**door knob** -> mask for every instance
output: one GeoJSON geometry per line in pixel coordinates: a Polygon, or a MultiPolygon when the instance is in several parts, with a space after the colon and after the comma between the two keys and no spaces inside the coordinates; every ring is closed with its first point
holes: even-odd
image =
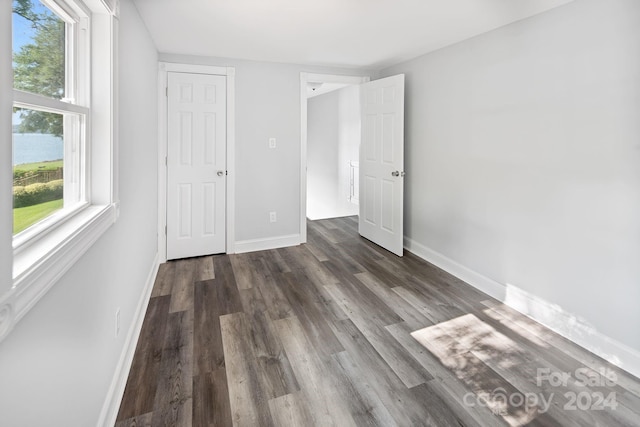
{"type": "Polygon", "coordinates": [[[224,175],[224,171],[217,171],[217,176],[222,176],[224,175]]]}
{"type": "Polygon", "coordinates": [[[403,177],[405,176],[405,172],[394,171],[390,174],[395,177],[401,176],[403,177]]]}

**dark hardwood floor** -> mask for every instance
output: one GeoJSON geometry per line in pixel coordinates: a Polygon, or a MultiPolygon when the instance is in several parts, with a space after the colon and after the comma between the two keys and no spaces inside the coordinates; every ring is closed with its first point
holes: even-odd
{"type": "Polygon", "coordinates": [[[399,258],[358,237],[355,217],[309,222],[307,245],[245,254],[213,256],[169,262],[160,266],[138,343],[116,426],[349,426],[356,425],[401,426],[640,426],[640,381],[441,270],[411,254],[399,258]]]}

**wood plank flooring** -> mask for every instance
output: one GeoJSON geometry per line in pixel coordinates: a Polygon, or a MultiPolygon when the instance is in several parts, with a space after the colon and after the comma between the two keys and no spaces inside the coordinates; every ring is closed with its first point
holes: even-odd
{"type": "Polygon", "coordinates": [[[168,262],[161,266],[152,293],[115,427],[152,426],[549,426],[640,426],[640,381],[441,270],[409,253],[400,259],[358,236],[356,217],[308,222],[308,243],[297,247],[226,256],[222,255],[168,262]]]}

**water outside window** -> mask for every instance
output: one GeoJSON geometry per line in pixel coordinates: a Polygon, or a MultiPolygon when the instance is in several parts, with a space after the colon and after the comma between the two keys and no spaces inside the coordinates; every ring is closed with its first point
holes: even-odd
{"type": "Polygon", "coordinates": [[[38,112],[43,123],[40,128],[30,128],[26,131],[21,130],[20,121],[22,116],[37,113],[33,110],[15,109],[13,129],[13,201],[14,225],[13,232],[16,234],[59,210],[63,207],[63,163],[64,147],[63,136],[51,133],[46,122],[62,121],[62,114],[43,112],[38,112]]]}

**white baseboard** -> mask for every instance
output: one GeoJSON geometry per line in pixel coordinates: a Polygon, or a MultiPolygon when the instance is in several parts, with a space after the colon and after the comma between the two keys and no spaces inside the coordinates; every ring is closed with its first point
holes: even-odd
{"type": "Polygon", "coordinates": [[[235,242],[235,253],[242,253],[266,250],[299,245],[301,240],[299,234],[295,234],[293,235],[289,235],[270,238],[248,240],[235,242]]]}
{"type": "Polygon", "coordinates": [[[584,319],[578,317],[564,310],[560,306],[551,303],[512,285],[499,283],[433,250],[404,236],[405,248],[412,253],[444,270],[483,292],[522,313],[555,332],[635,376],[640,378],[640,352],[599,332],[584,319]]]}
{"type": "Polygon", "coordinates": [[[153,261],[135,312],[133,317],[133,321],[128,331],[121,355],[115,370],[114,375],[97,424],[98,427],[113,427],[115,423],[121,402],[137,344],[147,308],[159,266],[159,255],[157,252],[153,261]]]}
{"type": "Polygon", "coordinates": [[[478,273],[439,253],[410,239],[405,236],[404,241],[405,248],[412,253],[429,262],[446,271],[494,298],[503,302],[506,294],[506,288],[504,285],[478,273]]]}
{"type": "Polygon", "coordinates": [[[507,283],[505,304],[528,316],[568,339],[615,365],[640,378],[640,352],[599,332],[586,320],[571,314],[560,307],[507,283]]]}

